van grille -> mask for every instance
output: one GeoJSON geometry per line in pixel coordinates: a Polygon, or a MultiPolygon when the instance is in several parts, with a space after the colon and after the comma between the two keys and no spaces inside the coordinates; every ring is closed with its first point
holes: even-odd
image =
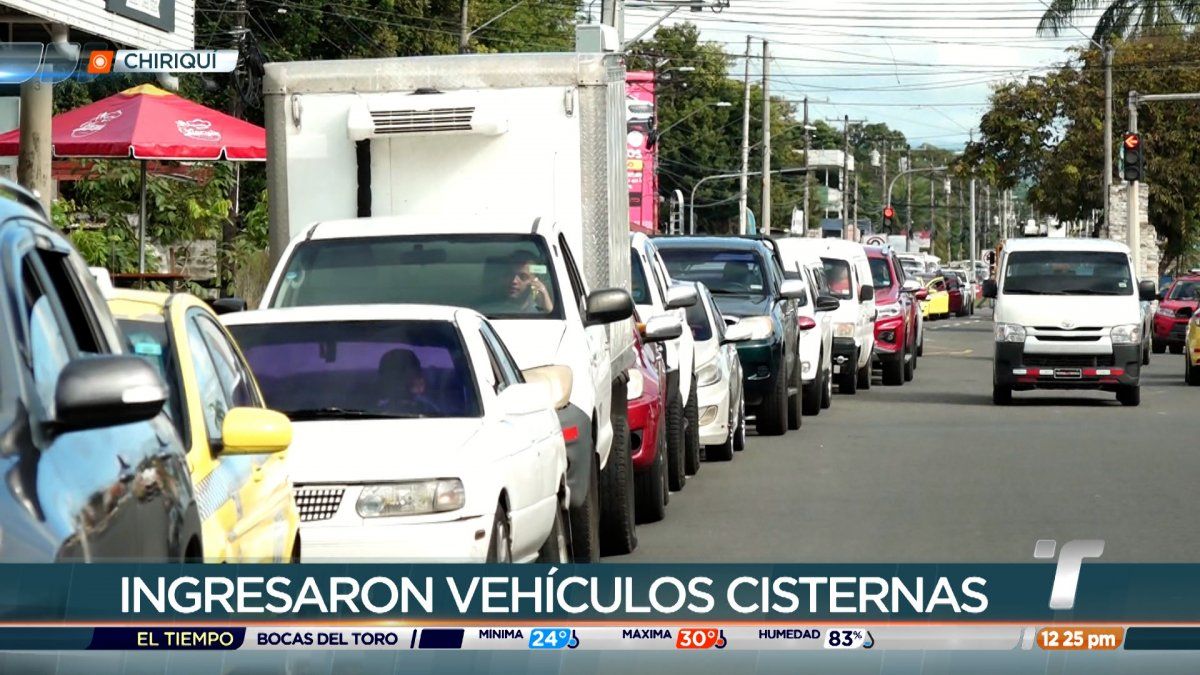
{"type": "Polygon", "coordinates": [[[439,108],[424,110],[374,110],[370,112],[375,128],[376,135],[460,131],[470,131],[475,109],[474,105],[465,107],[439,108]]]}
{"type": "Polygon", "coordinates": [[[1038,354],[1024,354],[1021,365],[1033,367],[1068,368],[1103,367],[1109,367],[1114,365],[1113,354],[1099,355],[1038,354]]]}
{"type": "Polygon", "coordinates": [[[331,519],[339,507],[346,488],[317,488],[296,488],[295,493],[295,498],[301,522],[308,522],[331,519]]]}

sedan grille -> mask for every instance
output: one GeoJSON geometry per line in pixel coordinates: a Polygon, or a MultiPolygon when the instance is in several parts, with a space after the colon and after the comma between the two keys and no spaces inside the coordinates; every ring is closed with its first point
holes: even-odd
{"type": "Polygon", "coordinates": [[[295,499],[299,512],[300,522],[308,522],[324,520],[332,518],[340,504],[346,488],[298,488],[295,492],[295,499]]]}
{"type": "Polygon", "coordinates": [[[1114,360],[1112,354],[1102,355],[1079,355],[1057,354],[1026,354],[1023,358],[1023,365],[1033,367],[1066,368],[1109,367],[1114,365],[1114,360]]]}

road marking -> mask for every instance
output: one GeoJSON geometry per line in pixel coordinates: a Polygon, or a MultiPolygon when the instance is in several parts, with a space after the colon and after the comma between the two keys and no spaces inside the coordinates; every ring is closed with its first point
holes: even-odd
{"type": "Polygon", "coordinates": [[[927,347],[926,350],[926,355],[943,356],[966,356],[974,353],[974,349],[967,349],[959,351],[934,351],[927,347]]]}

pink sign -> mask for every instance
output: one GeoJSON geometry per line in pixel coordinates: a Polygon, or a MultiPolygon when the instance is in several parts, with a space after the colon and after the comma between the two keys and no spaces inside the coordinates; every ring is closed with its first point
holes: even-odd
{"type": "Polygon", "coordinates": [[[629,217],[631,230],[652,234],[658,231],[658,190],[653,139],[653,131],[656,125],[654,72],[635,71],[626,73],[627,151],[627,175],[630,210],[629,217]]]}

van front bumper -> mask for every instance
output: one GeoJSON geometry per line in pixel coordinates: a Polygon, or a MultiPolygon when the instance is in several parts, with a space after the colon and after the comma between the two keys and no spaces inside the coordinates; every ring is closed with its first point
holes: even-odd
{"type": "Polygon", "coordinates": [[[994,384],[1002,386],[1009,386],[1015,389],[1094,389],[1115,390],[1118,386],[1139,385],[1143,349],[1141,345],[1112,345],[1110,353],[1090,354],[1053,353],[1026,353],[1024,343],[995,343],[994,384]]]}

